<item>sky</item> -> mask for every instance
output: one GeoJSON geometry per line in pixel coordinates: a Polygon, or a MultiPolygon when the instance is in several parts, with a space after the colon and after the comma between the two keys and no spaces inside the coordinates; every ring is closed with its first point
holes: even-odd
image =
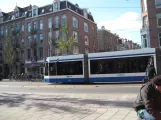
{"type": "MultiPolygon", "coordinates": [[[[117,34],[122,38],[126,38],[136,43],[141,43],[140,30],[142,25],[141,16],[140,0],[94,0],[68,0],[71,2],[75,4],[77,3],[78,4],[80,8],[88,8],[88,9],[92,14],[96,23],[97,23],[98,28],[101,28],[101,26],[105,26],[106,29],[111,31],[112,32],[117,34]]],[[[27,6],[31,4],[32,5],[43,6],[49,4],[53,2],[53,0],[0,0],[0,7],[1,11],[5,12],[9,12],[14,10],[17,2],[17,6],[22,7],[23,7],[27,6]]]]}

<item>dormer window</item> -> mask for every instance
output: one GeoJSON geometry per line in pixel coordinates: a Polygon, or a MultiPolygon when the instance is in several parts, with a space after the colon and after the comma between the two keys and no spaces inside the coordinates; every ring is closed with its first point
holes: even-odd
{"type": "Polygon", "coordinates": [[[16,18],[20,17],[19,16],[19,12],[16,12],[16,18]]]}
{"type": "Polygon", "coordinates": [[[31,17],[31,11],[29,14],[29,17],[31,17]]]}
{"type": "Polygon", "coordinates": [[[12,17],[12,20],[16,19],[15,18],[14,14],[12,17]]]}
{"type": "Polygon", "coordinates": [[[44,9],[42,9],[42,13],[44,13],[44,9]]]}
{"type": "Polygon", "coordinates": [[[69,5],[70,10],[71,8],[71,6],[69,5]]]}
{"type": "Polygon", "coordinates": [[[52,7],[48,10],[51,12],[52,11],[52,7]]]}
{"type": "Polygon", "coordinates": [[[83,9],[83,13],[85,18],[89,18],[88,17],[87,9],[83,9]]]}
{"type": "Polygon", "coordinates": [[[53,3],[53,11],[55,11],[55,12],[59,10],[60,10],[60,1],[58,0],[57,1],[55,0],[53,3]]]}
{"type": "Polygon", "coordinates": [[[36,9],[33,9],[33,16],[36,16],[36,9]]]}

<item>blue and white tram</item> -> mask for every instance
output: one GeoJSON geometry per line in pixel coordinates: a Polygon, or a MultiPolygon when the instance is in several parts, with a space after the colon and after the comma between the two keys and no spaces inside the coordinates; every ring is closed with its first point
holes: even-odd
{"type": "Polygon", "coordinates": [[[143,82],[143,80],[146,74],[145,72],[148,64],[149,58],[153,59],[154,61],[154,66],[158,75],[161,74],[161,49],[149,48],[144,49],[132,50],[118,51],[108,52],[94,53],[74,55],[48,57],[45,64],[45,72],[44,81],[50,83],[103,83],[120,83],[139,82],[143,82]]]}
{"type": "Polygon", "coordinates": [[[80,83],[84,83],[84,55],[82,54],[78,54],[80,55],[75,55],[59,56],[49,57],[46,59],[45,68],[45,72],[44,81],[50,83],[74,83],[78,82],[80,83]]]}
{"type": "Polygon", "coordinates": [[[149,58],[153,58],[155,67],[156,69],[156,52],[154,48],[145,48],[147,49],[130,50],[122,51],[106,52],[98,53],[94,53],[88,54],[89,80],[90,83],[101,82],[120,83],[125,82],[123,83],[134,82],[142,82],[145,76],[145,71],[148,64],[148,62],[149,58]]]}

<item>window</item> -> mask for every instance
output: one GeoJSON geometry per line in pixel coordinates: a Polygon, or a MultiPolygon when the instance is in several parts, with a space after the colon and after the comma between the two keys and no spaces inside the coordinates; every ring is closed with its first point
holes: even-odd
{"type": "Polygon", "coordinates": [[[32,31],[31,30],[31,26],[29,22],[28,24],[28,32],[32,31]]]}
{"type": "Polygon", "coordinates": [[[52,32],[48,32],[48,37],[49,43],[52,43],[52,32]]]}
{"type": "Polygon", "coordinates": [[[147,47],[147,37],[148,36],[144,35],[142,37],[143,42],[143,46],[146,47],[147,47]]]}
{"type": "Polygon", "coordinates": [[[43,20],[40,20],[40,30],[43,30],[43,20]]]}
{"type": "Polygon", "coordinates": [[[83,13],[85,18],[88,18],[88,14],[86,9],[83,9],[83,13]]]}
{"type": "Polygon", "coordinates": [[[79,54],[79,47],[78,46],[74,46],[74,48],[73,53],[78,54],[79,54]]]}
{"type": "Polygon", "coordinates": [[[27,50],[28,60],[31,59],[31,50],[29,49],[27,50]]]}
{"type": "Polygon", "coordinates": [[[55,74],[56,76],[56,72],[57,70],[57,75],[81,75],[83,74],[83,70],[82,61],[70,61],[68,62],[64,62],[50,63],[49,64],[50,68],[49,66],[49,74],[54,76],[55,74]]]}
{"type": "Polygon", "coordinates": [[[33,16],[34,16],[38,15],[36,13],[36,8],[34,8],[33,11],[33,16]]]}
{"type": "Polygon", "coordinates": [[[43,8],[41,13],[44,13],[44,9],[43,8]]]}
{"type": "Polygon", "coordinates": [[[7,25],[5,31],[6,35],[8,35],[8,28],[7,25]]]}
{"type": "Polygon", "coordinates": [[[88,36],[85,36],[85,45],[89,45],[89,41],[88,36]]]}
{"type": "Polygon", "coordinates": [[[19,12],[16,12],[16,18],[20,17],[19,16],[19,12]]]}
{"type": "Polygon", "coordinates": [[[59,31],[55,31],[55,38],[57,42],[59,39],[59,31]]]}
{"type": "Polygon", "coordinates": [[[58,2],[54,2],[54,10],[55,12],[59,10],[60,8],[60,3],[58,2]]]}
{"type": "Polygon", "coordinates": [[[3,22],[3,17],[0,17],[0,22],[3,22]]]}
{"type": "Polygon", "coordinates": [[[156,9],[157,8],[161,8],[161,0],[155,0],[156,9]]]}
{"type": "Polygon", "coordinates": [[[34,41],[37,41],[37,35],[34,35],[34,41]]]}
{"type": "Polygon", "coordinates": [[[78,42],[78,33],[75,31],[73,31],[73,36],[76,42],[78,42]]]}
{"type": "Polygon", "coordinates": [[[43,48],[41,48],[43,47],[39,48],[39,54],[41,60],[43,57],[43,48]]]}
{"type": "Polygon", "coordinates": [[[30,45],[31,41],[31,36],[28,36],[28,45],[30,45]]]}
{"type": "Polygon", "coordinates": [[[63,40],[67,40],[67,36],[65,32],[62,32],[62,36],[63,40]]]}
{"type": "Polygon", "coordinates": [[[22,45],[24,45],[24,38],[22,38],[22,39],[21,42],[22,40],[22,45]]]}
{"type": "Polygon", "coordinates": [[[55,16],[54,21],[54,28],[59,28],[59,17],[57,16],[55,16]]]}
{"type": "Polygon", "coordinates": [[[85,52],[86,54],[89,53],[89,49],[87,48],[85,48],[85,52]]]}
{"type": "Polygon", "coordinates": [[[24,32],[24,24],[23,22],[21,28],[22,32],[24,32]]]}
{"type": "Polygon", "coordinates": [[[161,47],[161,34],[160,32],[158,38],[159,36],[159,44],[161,47]]]}
{"type": "Polygon", "coordinates": [[[88,24],[84,22],[84,32],[88,32],[88,24]]]}
{"type": "Polygon", "coordinates": [[[48,28],[51,28],[52,26],[52,17],[48,18],[48,28]]]}
{"type": "Polygon", "coordinates": [[[21,54],[21,59],[24,60],[24,51],[22,49],[21,54]]]}
{"type": "Polygon", "coordinates": [[[36,31],[37,27],[37,23],[38,22],[34,21],[34,31],[36,31]]]}
{"type": "Polygon", "coordinates": [[[61,24],[62,26],[66,24],[67,20],[66,15],[62,15],[61,18],[61,24]]]}
{"type": "Polygon", "coordinates": [[[129,57],[123,58],[107,59],[103,59],[91,60],[90,63],[90,74],[109,74],[126,73],[137,73],[144,72],[146,68],[148,63],[148,58],[149,60],[150,56],[142,56],[140,57],[129,57]]]}
{"type": "Polygon", "coordinates": [[[148,11],[147,10],[147,0],[143,0],[141,1],[142,7],[142,12],[148,11]]]}
{"type": "Polygon", "coordinates": [[[42,44],[43,40],[43,34],[40,34],[40,41],[42,44]]]}
{"type": "Polygon", "coordinates": [[[156,19],[158,20],[157,21],[158,27],[161,27],[161,17],[156,19]]]}
{"type": "Polygon", "coordinates": [[[19,27],[17,22],[16,24],[16,32],[20,31],[19,30],[19,27]]]}
{"type": "Polygon", "coordinates": [[[52,11],[52,7],[48,10],[51,12],[52,11]]]}
{"type": "Polygon", "coordinates": [[[73,17],[73,26],[74,28],[78,28],[78,22],[77,18],[73,17]]]}

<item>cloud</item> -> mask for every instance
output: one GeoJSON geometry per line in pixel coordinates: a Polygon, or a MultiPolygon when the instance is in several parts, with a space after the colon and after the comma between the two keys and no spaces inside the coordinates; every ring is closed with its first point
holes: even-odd
{"type": "Polygon", "coordinates": [[[132,35],[128,33],[132,32],[130,33],[135,32],[139,32],[141,28],[141,24],[142,25],[140,18],[139,20],[139,14],[135,12],[129,12],[122,14],[120,17],[114,20],[112,20],[102,21],[98,23],[98,28],[102,28],[100,27],[105,26],[105,28],[112,31],[113,32],[117,33],[120,37],[129,39],[133,39],[132,35]]]}

